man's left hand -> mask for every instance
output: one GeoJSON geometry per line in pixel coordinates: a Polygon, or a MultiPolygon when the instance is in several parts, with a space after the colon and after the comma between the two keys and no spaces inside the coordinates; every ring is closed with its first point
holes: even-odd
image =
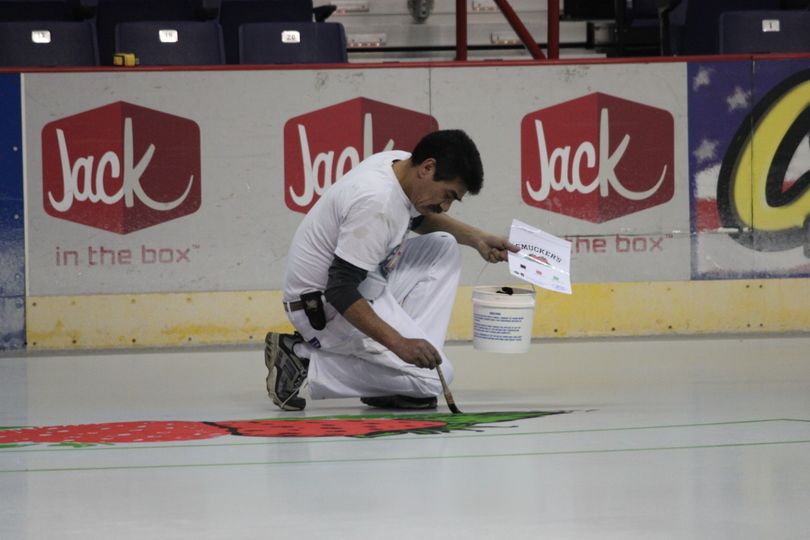
{"type": "Polygon", "coordinates": [[[519,247],[511,243],[508,239],[493,235],[485,235],[478,240],[476,247],[483,259],[491,263],[495,263],[508,260],[508,252],[519,252],[519,247]]]}

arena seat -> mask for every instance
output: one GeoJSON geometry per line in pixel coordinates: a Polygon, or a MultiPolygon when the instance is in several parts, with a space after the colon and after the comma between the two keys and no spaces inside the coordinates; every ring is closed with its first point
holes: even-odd
{"type": "Polygon", "coordinates": [[[142,21],[117,24],[115,36],[116,50],[134,53],[138,59],[139,65],[215,65],[225,63],[221,29],[217,21],[142,21]]]}
{"type": "Polygon", "coordinates": [[[251,23],[274,22],[311,22],[313,18],[313,0],[221,0],[219,11],[219,21],[222,27],[227,61],[233,64],[239,63],[239,30],[242,25],[251,23]]]}
{"type": "Polygon", "coordinates": [[[0,66],[32,66],[44,67],[57,66],[97,66],[98,62],[95,29],[91,23],[79,21],[16,21],[14,22],[0,22],[0,66]]]}
{"type": "Polygon", "coordinates": [[[670,25],[672,40],[672,51],[678,55],[719,54],[719,20],[721,14],[728,11],[769,10],[780,10],[780,0],[683,0],[681,7],[684,11],[682,24],[672,21],[670,25]]]}
{"type": "Polygon", "coordinates": [[[724,54],[743,53],[810,52],[810,11],[766,11],[756,10],[754,11],[735,11],[723,13],[720,18],[720,52],[724,54]]]}
{"type": "Polygon", "coordinates": [[[346,36],[343,24],[336,23],[296,22],[298,23],[256,23],[241,25],[239,35],[239,60],[241,64],[296,64],[319,63],[344,63],[348,61],[346,36]]]}
{"type": "Polygon", "coordinates": [[[139,21],[186,21],[195,20],[200,7],[200,0],[98,0],[96,11],[96,22],[98,37],[98,46],[101,65],[112,65],[114,52],[123,52],[115,50],[115,29],[117,25],[124,22],[139,21]]]}

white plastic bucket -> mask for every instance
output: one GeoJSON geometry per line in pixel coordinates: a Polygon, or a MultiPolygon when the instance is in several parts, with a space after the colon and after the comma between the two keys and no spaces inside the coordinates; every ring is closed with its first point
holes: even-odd
{"type": "Polygon", "coordinates": [[[473,344],[475,349],[479,350],[502,353],[524,353],[528,351],[531,341],[535,300],[535,290],[510,287],[480,286],[474,288],[472,300],[473,304],[473,344]]]}

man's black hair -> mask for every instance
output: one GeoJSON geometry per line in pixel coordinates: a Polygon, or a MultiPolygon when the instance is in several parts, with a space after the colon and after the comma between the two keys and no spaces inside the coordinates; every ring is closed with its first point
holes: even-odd
{"type": "Polygon", "coordinates": [[[468,192],[474,195],[478,193],[482,187],[483,181],[483,169],[478,149],[470,137],[463,130],[439,130],[430,133],[422,138],[412,150],[411,161],[414,165],[419,165],[427,159],[432,158],[436,159],[436,170],[434,179],[438,181],[446,181],[460,178],[466,187],[468,192]]]}

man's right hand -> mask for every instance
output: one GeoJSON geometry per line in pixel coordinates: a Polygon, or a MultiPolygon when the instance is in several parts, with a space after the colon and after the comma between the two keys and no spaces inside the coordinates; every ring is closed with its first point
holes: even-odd
{"type": "Polygon", "coordinates": [[[376,314],[368,302],[364,299],[359,299],[343,312],[343,316],[353,325],[369,337],[385,346],[405,362],[421,368],[433,369],[442,362],[441,356],[434,346],[427,340],[406,338],[380,318],[376,314]]]}
{"type": "Polygon", "coordinates": [[[422,339],[418,339],[402,338],[391,350],[400,358],[405,362],[421,368],[434,369],[438,365],[442,363],[441,355],[429,341],[422,339]]]}

